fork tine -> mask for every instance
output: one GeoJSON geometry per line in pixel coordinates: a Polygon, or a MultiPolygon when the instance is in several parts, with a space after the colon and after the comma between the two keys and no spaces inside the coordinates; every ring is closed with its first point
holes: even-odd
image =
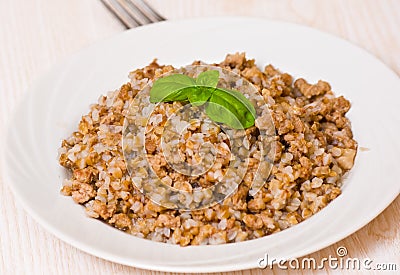
{"type": "Polygon", "coordinates": [[[141,25],[143,25],[139,22],[127,12],[125,7],[121,5],[115,0],[101,0],[106,7],[124,24],[126,28],[133,28],[141,25]]]}
{"type": "Polygon", "coordinates": [[[134,6],[144,14],[147,18],[151,18],[153,19],[152,22],[157,22],[167,20],[162,16],[146,2],[143,0],[129,0],[134,6]]]}
{"type": "Polygon", "coordinates": [[[126,12],[137,21],[141,23],[141,25],[149,24],[150,23],[154,23],[155,21],[150,18],[139,9],[138,8],[132,1],[128,0],[116,0],[121,4],[119,5],[123,6],[126,12]]]}

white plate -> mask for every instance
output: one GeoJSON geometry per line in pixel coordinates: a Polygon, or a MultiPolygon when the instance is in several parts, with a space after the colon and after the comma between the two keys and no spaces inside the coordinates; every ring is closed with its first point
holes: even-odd
{"type": "Polygon", "coordinates": [[[4,159],[6,181],[29,213],[49,231],[61,239],[86,252],[111,261],[147,269],[188,272],[237,270],[257,267],[257,260],[267,252],[270,258],[286,258],[297,257],[319,250],[344,238],[368,223],[389,205],[400,192],[400,182],[398,178],[399,132],[400,114],[397,110],[400,99],[400,82],[398,76],[367,52],[333,36],[306,27],[280,22],[246,18],[215,18],[205,19],[164,22],[130,30],[78,53],[43,77],[29,91],[19,107],[16,115],[10,122],[6,139],[4,159]],[[161,64],[186,65],[197,59],[209,62],[217,62],[223,60],[226,54],[245,51],[250,58],[255,58],[259,67],[271,63],[284,71],[313,82],[322,79],[329,81],[336,93],[345,95],[353,104],[349,116],[352,122],[355,138],[361,147],[368,147],[368,151],[359,151],[352,171],[343,188],[343,194],[318,214],[298,225],[273,235],[255,240],[226,245],[182,247],[141,239],[131,236],[86,216],[82,207],[74,203],[70,197],[63,197],[59,193],[64,171],[57,163],[57,150],[62,139],[76,128],[81,115],[87,113],[89,104],[96,101],[99,95],[119,87],[127,78],[127,72],[147,64],[156,56],[161,64]]]}

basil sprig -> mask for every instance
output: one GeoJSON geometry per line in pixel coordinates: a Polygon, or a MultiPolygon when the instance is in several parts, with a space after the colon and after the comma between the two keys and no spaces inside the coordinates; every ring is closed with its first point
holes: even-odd
{"type": "Polygon", "coordinates": [[[160,102],[183,101],[188,101],[194,106],[200,106],[205,104],[205,112],[213,121],[225,124],[235,129],[245,129],[254,125],[256,116],[256,112],[254,107],[248,99],[240,92],[217,87],[219,79],[219,72],[215,70],[201,72],[197,78],[192,78],[186,75],[180,74],[175,74],[163,77],[155,81],[150,91],[150,102],[155,103],[160,102]]]}

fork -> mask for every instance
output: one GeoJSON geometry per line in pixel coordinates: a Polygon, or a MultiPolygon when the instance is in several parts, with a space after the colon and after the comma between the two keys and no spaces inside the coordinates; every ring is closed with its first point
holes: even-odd
{"type": "Polygon", "coordinates": [[[101,0],[106,7],[121,21],[127,29],[133,28],[139,26],[167,20],[157,12],[148,4],[143,0],[101,0]]]}

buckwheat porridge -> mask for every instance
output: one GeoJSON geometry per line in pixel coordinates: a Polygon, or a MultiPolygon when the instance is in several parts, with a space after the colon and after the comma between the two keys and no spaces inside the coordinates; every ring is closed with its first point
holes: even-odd
{"type": "Polygon", "coordinates": [[[228,130],[210,111],[208,116],[201,112],[202,106],[184,104],[185,100],[151,103],[148,93],[155,80],[173,72],[195,77],[207,68],[206,64],[196,60],[190,67],[176,69],[171,66],[160,65],[155,61],[144,68],[135,70],[129,74],[130,81],[117,90],[99,98],[98,103],[92,105],[88,114],[83,116],[76,132],[64,140],[59,151],[59,163],[72,173],[63,183],[62,194],[72,197],[75,202],[83,205],[88,216],[98,219],[132,235],[152,240],[185,246],[238,242],[262,237],[291,227],[314,215],[341,194],[341,187],[344,174],[352,168],[357,150],[357,143],[353,138],[350,122],[345,116],[351,107],[349,101],[342,96],[336,97],[327,82],[322,81],[312,84],[301,78],[295,80],[291,75],[284,73],[269,65],[262,70],[255,65],[255,61],[246,58],[244,53],[227,55],[223,62],[209,65],[221,74],[219,85],[239,91],[255,108],[254,125],[235,131],[228,130]],[[223,77],[231,73],[236,76],[235,81],[223,77]]]}

